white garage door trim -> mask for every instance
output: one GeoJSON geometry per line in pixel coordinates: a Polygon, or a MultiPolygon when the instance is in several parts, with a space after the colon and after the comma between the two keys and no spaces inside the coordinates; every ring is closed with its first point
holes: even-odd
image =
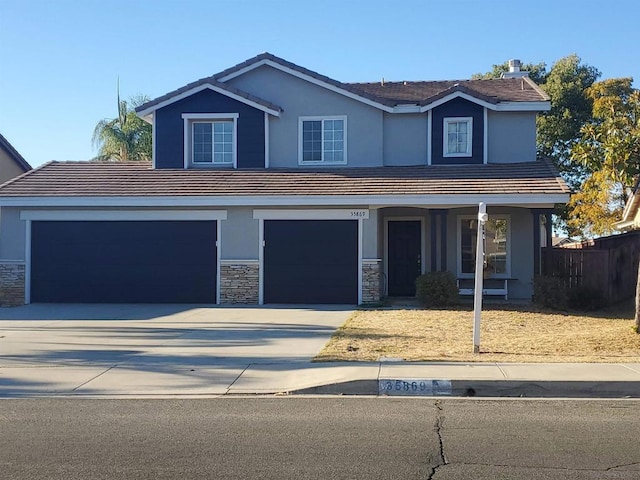
{"type": "Polygon", "coordinates": [[[264,220],[358,220],[358,304],[361,304],[363,295],[362,288],[363,242],[363,220],[369,218],[369,209],[326,209],[304,210],[291,210],[255,209],[253,212],[253,218],[259,220],[259,304],[264,305],[264,249],[265,245],[264,236],[264,220]]]}
{"type": "Polygon", "coordinates": [[[20,219],[25,221],[25,304],[31,304],[31,221],[182,221],[215,220],[217,229],[216,250],[216,303],[220,304],[220,287],[221,235],[221,220],[227,220],[227,210],[187,211],[149,210],[27,210],[20,213],[20,219]]]}

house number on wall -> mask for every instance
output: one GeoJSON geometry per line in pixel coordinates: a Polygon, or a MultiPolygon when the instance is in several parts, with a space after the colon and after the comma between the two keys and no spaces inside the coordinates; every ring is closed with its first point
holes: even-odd
{"type": "Polygon", "coordinates": [[[353,210],[351,211],[350,212],[350,217],[353,218],[368,218],[369,214],[368,210],[353,210]]]}

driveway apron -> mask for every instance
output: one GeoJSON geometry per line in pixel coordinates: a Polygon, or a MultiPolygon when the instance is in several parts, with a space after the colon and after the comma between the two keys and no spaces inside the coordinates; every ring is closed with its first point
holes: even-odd
{"type": "Polygon", "coordinates": [[[221,307],[205,305],[156,305],[34,304],[21,307],[0,309],[0,395],[25,395],[37,393],[134,394],[165,394],[170,391],[186,394],[224,394],[247,368],[270,369],[269,365],[288,365],[290,369],[308,367],[310,361],[353,310],[344,306],[311,306],[221,307]]]}

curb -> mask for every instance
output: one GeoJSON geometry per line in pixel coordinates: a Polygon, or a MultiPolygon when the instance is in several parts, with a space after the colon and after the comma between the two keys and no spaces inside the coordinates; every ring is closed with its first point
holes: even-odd
{"type": "Polygon", "coordinates": [[[441,380],[425,379],[404,381],[380,379],[381,380],[356,380],[307,388],[288,392],[292,395],[356,395],[379,396],[408,396],[481,397],[500,397],[511,398],[516,397],[539,398],[640,398],[640,382],[636,381],[528,381],[506,380],[441,380]],[[391,382],[392,388],[388,388],[391,382]]]}

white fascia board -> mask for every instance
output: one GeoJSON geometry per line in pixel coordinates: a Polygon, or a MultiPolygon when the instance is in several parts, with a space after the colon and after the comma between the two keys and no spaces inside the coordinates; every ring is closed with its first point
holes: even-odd
{"type": "Polygon", "coordinates": [[[251,64],[241,69],[235,71],[223,77],[218,78],[217,81],[224,83],[225,82],[232,79],[240,76],[248,72],[267,64],[268,59],[264,59],[257,62],[251,64]]]}
{"type": "Polygon", "coordinates": [[[613,224],[616,229],[622,231],[633,230],[635,223],[633,220],[626,220],[628,221],[624,221],[616,222],[613,224]]]}
{"type": "Polygon", "coordinates": [[[199,85],[159,103],[137,113],[139,117],[144,118],[148,115],[157,110],[171,104],[204,90],[209,89],[257,109],[278,117],[280,116],[280,112],[276,110],[271,109],[260,104],[252,101],[246,98],[215,86],[209,83],[204,83],[206,84],[199,85]]]}
{"type": "Polygon", "coordinates": [[[431,110],[452,100],[456,98],[462,98],[467,100],[471,102],[493,110],[496,110],[497,105],[477,98],[463,92],[458,91],[450,94],[444,97],[426,105],[421,107],[419,111],[424,112],[431,110]]]}
{"type": "Polygon", "coordinates": [[[369,213],[368,209],[313,209],[309,210],[299,209],[292,209],[288,210],[278,209],[257,209],[253,211],[253,219],[272,220],[348,220],[369,219],[369,213]]]}
{"type": "Polygon", "coordinates": [[[425,112],[433,109],[456,98],[462,98],[491,110],[498,111],[549,111],[551,107],[549,101],[533,102],[501,102],[496,104],[490,103],[463,92],[458,91],[444,97],[420,108],[420,113],[425,112]]]}
{"type": "Polygon", "coordinates": [[[496,105],[495,111],[551,111],[551,105],[549,101],[542,101],[540,102],[502,102],[496,105]]]}
{"type": "Polygon", "coordinates": [[[179,208],[190,207],[221,207],[242,206],[265,207],[273,206],[282,207],[313,206],[365,206],[369,205],[400,206],[450,206],[477,205],[480,201],[492,205],[526,205],[546,208],[558,203],[566,203],[569,199],[569,194],[454,194],[439,195],[297,195],[238,196],[234,195],[208,196],[106,197],[17,197],[0,199],[0,206],[29,208],[27,207],[98,207],[109,208],[118,207],[122,208],[149,207],[179,208]]]}
{"type": "Polygon", "coordinates": [[[28,210],[20,212],[20,220],[53,221],[190,221],[227,220],[227,211],[225,210],[188,211],[162,210],[28,210]]]}
{"type": "Polygon", "coordinates": [[[265,59],[250,65],[223,77],[216,79],[220,82],[225,82],[242,75],[261,66],[266,65],[311,83],[373,107],[380,109],[389,113],[393,113],[394,108],[379,103],[368,99],[336,86],[282,65],[269,59],[265,59]]]}

